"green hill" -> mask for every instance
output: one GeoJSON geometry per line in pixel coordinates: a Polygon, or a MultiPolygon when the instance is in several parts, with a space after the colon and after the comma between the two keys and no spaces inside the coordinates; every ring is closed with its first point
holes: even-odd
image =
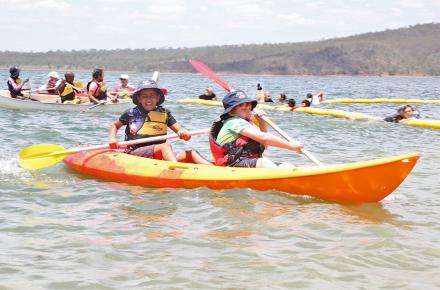
{"type": "Polygon", "coordinates": [[[109,70],[136,71],[148,71],[159,70],[165,72],[194,72],[187,60],[193,58],[201,59],[217,71],[237,73],[262,74],[332,75],[440,75],[440,23],[430,23],[392,30],[357,35],[348,37],[312,42],[293,43],[234,45],[171,49],[126,49],[108,50],[52,51],[41,53],[27,52],[29,53],[5,51],[0,53],[0,66],[5,67],[16,64],[26,67],[44,68],[61,70],[74,69],[85,69],[90,70],[97,66],[109,70]]]}

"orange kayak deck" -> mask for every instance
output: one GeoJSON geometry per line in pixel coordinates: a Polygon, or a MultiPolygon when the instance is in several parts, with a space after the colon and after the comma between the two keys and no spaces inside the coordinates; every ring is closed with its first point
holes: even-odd
{"type": "Polygon", "coordinates": [[[262,191],[275,190],[291,194],[306,195],[326,200],[341,202],[378,202],[390,194],[399,186],[412,170],[419,158],[419,153],[413,153],[380,159],[319,167],[315,166],[288,168],[239,168],[202,165],[164,161],[138,157],[109,149],[76,153],[68,156],[63,160],[69,167],[79,172],[93,176],[106,179],[151,187],[188,188],[206,187],[217,190],[240,188],[249,188],[262,191]]]}

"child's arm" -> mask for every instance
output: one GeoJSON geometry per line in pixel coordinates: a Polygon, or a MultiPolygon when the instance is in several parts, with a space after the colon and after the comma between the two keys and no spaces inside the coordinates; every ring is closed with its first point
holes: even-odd
{"type": "Polygon", "coordinates": [[[116,120],[112,125],[109,130],[109,144],[111,148],[115,147],[116,149],[118,142],[116,136],[118,131],[123,125],[121,121],[120,120],[116,120]]]}

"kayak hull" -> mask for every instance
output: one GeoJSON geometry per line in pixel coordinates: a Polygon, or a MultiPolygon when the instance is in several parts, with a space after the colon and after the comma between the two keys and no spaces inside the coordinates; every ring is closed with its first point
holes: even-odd
{"type": "MultiPolygon", "coordinates": [[[[94,104],[90,103],[72,104],[65,104],[49,102],[34,100],[23,100],[19,99],[11,98],[8,91],[0,91],[0,107],[8,109],[29,110],[57,111],[76,112],[89,112],[98,113],[102,112],[111,113],[121,113],[130,108],[133,107],[133,103],[130,100],[113,104],[108,104],[96,106],[91,108],[94,104]]],[[[54,96],[46,95],[41,95],[49,98],[54,96]]],[[[32,95],[32,99],[34,99],[34,95],[32,95]]]]}
{"type": "Polygon", "coordinates": [[[94,151],[76,153],[66,157],[63,161],[71,168],[82,173],[101,178],[152,187],[190,188],[205,187],[217,190],[240,188],[249,188],[262,191],[275,190],[291,194],[306,195],[326,200],[341,202],[378,202],[393,192],[407,176],[415,165],[419,157],[418,153],[404,155],[375,160],[319,167],[273,168],[235,168],[172,162],[137,157],[113,150],[96,150],[94,151]]]}

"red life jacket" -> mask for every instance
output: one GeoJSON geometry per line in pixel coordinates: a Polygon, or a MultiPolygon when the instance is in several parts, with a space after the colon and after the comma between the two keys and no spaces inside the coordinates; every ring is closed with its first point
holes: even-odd
{"type": "Polygon", "coordinates": [[[225,120],[221,120],[213,123],[210,133],[209,137],[209,141],[210,147],[213,157],[215,161],[215,165],[220,166],[233,166],[235,162],[241,158],[261,158],[265,149],[264,145],[254,140],[244,136],[240,136],[239,138],[232,142],[226,144],[222,146],[216,142],[217,137],[223,125],[225,120]]]}

